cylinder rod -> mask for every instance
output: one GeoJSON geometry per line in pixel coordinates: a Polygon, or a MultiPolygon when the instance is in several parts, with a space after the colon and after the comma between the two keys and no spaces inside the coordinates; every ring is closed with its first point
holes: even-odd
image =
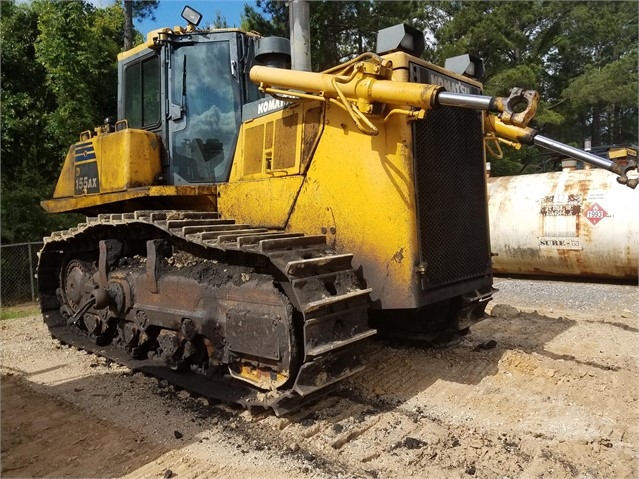
{"type": "Polygon", "coordinates": [[[572,158],[577,159],[609,171],[617,173],[614,167],[615,163],[611,160],[605,159],[588,152],[570,146],[540,135],[535,135],[533,139],[534,144],[553,151],[563,154],[572,158]]]}
{"type": "Polygon", "coordinates": [[[437,96],[436,102],[440,105],[445,106],[454,106],[475,109],[489,111],[493,109],[493,97],[480,95],[465,94],[442,91],[437,96]]]}

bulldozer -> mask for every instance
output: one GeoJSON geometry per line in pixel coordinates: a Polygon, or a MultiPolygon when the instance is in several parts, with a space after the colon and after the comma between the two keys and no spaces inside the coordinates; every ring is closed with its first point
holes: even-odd
{"type": "Polygon", "coordinates": [[[379,31],[376,53],[366,53],[320,73],[289,70],[289,40],[232,29],[198,30],[200,14],[186,6],[183,14],[188,26],[153,30],[144,43],[118,56],[118,119],[80,134],[80,140],[69,148],[52,198],[41,202],[46,211],[85,213],[87,222],[47,237],[38,261],[39,299],[44,320],[56,339],[166,380],[196,394],[283,414],[322,394],[367,366],[366,343],[378,331],[415,340],[467,333],[469,326],[485,317],[484,310],[493,293],[485,168],[486,150],[499,150],[499,144],[538,144],[611,170],[629,187],[637,180],[627,176],[637,161],[622,166],[543,137],[529,126],[539,101],[538,93],[514,88],[509,97],[483,96],[480,80],[483,62],[469,55],[454,58],[445,68],[423,60],[424,35],[402,24],[379,31]]]}

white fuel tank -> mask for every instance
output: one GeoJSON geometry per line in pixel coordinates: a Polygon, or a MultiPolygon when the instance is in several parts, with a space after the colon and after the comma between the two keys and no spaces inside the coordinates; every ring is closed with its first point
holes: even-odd
{"type": "Polygon", "coordinates": [[[616,175],[601,169],[565,170],[561,172],[492,178],[488,180],[491,250],[494,254],[493,267],[495,273],[530,275],[573,276],[630,280],[637,279],[639,266],[639,191],[616,183],[616,175]]]}

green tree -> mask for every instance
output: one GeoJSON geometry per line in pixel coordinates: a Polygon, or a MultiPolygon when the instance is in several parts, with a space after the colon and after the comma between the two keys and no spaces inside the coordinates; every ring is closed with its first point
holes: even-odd
{"type": "Polygon", "coordinates": [[[93,7],[82,2],[54,2],[43,0],[35,0],[34,5],[38,14],[39,35],[35,43],[36,58],[46,71],[46,86],[56,99],[56,108],[50,115],[48,127],[50,133],[63,144],[69,144],[77,140],[78,132],[92,128],[95,123],[96,115],[92,103],[93,88],[99,59],[97,53],[101,50],[98,39],[92,37],[89,25],[93,7]]]}
{"type": "Polygon", "coordinates": [[[247,4],[244,4],[244,9],[241,16],[241,28],[248,31],[255,31],[260,33],[264,36],[277,36],[289,38],[288,7],[285,1],[265,0],[256,0],[256,8],[262,11],[262,13],[247,4]]]}
{"type": "Polygon", "coordinates": [[[52,154],[56,153],[59,146],[47,133],[46,114],[55,108],[55,98],[45,85],[46,69],[36,61],[34,45],[38,34],[38,16],[30,5],[2,1],[0,5],[0,41],[2,45],[0,79],[2,86],[0,90],[0,109],[2,118],[1,141],[2,168],[3,180],[19,176],[22,171],[42,171],[45,175],[54,173],[55,168],[48,160],[52,154]]]}
{"type": "Polygon", "coordinates": [[[0,114],[2,118],[1,143],[2,169],[1,194],[2,243],[7,243],[37,240],[50,231],[64,225],[67,218],[48,215],[39,207],[39,201],[53,192],[52,180],[57,173],[59,166],[58,156],[61,144],[48,133],[48,113],[55,109],[55,97],[46,86],[46,70],[36,59],[34,44],[38,34],[38,17],[31,5],[2,1],[0,5],[0,42],[2,46],[0,79],[2,86],[0,93],[0,114]]]}
{"type": "Polygon", "coordinates": [[[210,25],[210,28],[221,29],[225,28],[229,28],[229,25],[225,17],[224,17],[219,9],[218,8],[215,12],[215,16],[212,25],[210,25]]]}
{"type": "MultiPolygon", "coordinates": [[[[610,142],[637,142],[637,10],[635,2],[445,2],[440,4],[441,26],[434,31],[438,43],[437,58],[441,63],[444,58],[462,53],[473,53],[485,59],[486,71],[484,82],[488,94],[507,95],[509,87],[518,86],[539,91],[542,99],[534,126],[544,134],[575,146],[582,146],[586,137],[592,137],[594,146],[604,140],[610,142]]],[[[516,152],[508,151],[510,162],[493,162],[493,173],[517,173],[526,165],[531,165],[527,172],[543,166],[547,156],[538,154],[533,148],[516,152]]]]}
{"type": "MultiPolygon", "coordinates": [[[[375,50],[376,33],[379,29],[405,22],[423,31],[432,19],[428,5],[417,1],[392,2],[354,1],[311,1],[310,6],[311,46],[311,56],[312,70],[320,71],[336,65],[363,52],[375,50]]],[[[272,35],[289,37],[288,16],[288,8],[285,2],[270,0],[257,0],[256,6],[262,13],[245,4],[242,18],[242,28],[257,31],[266,36],[272,35]]]]}
{"type": "MultiPolygon", "coordinates": [[[[483,80],[485,93],[490,95],[507,96],[511,88],[516,86],[539,91],[542,99],[534,123],[538,128],[561,123],[564,119],[562,115],[551,108],[552,103],[548,103],[548,83],[544,66],[544,58],[553,47],[556,37],[562,29],[562,23],[571,6],[566,2],[493,2],[489,1],[471,2],[449,1],[439,4],[439,20],[433,33],[437,43],[434,59],[436,63],[443,64],[446,58],[466,53],[474,54],[484,60],[485,70],[483,80]]],[[[505,159],[491,162],[492,174],[496,176],[537,170],[546,158],[534,149],[526,148],[519,150],[504,147],[505,159]]]]}
{"type": "Polygon", "coordinates": [[[592,145],[637,142],[637,121],[638,113],[637,87],[639,83],[637,71],[638,57],[638,14],[636,2],[621,2],[579,2],[574,4],[556,48],[549,56],[550,66],[561,80],[557,85],[558,95],[561,102],[560,108],[567,120],[565,126],[574,125],[570,132],[578,138],[592,137],[592,145]]]}
{"type": "Polygon", "coordinates": [[[108,116],[117,116],[117,85],[118,79],[117,58],[124,33],[124,13],[116,4],[95,10],[89,29],[89,35],[94,39],[98,39],[99,52],[96,56],[93,68],[94,74],[92,78],[93,82],[92,95],[93,109],[95,113],[94,120],[99,122],[108,116]],[[101,83],[104,87],[100,89],[101,83]]]}
{"type": "Polygon", "coordinates": [[[121,8],[115,5],[99,10],[84,2],[58,2],[46,0],[36,0],[32,3],[16,5],[13,1],[0,3],[1,78],[2,84],[0,103],[2,121],[2,242],[9,242],[37,240],[51,231],[77,223],[77,215],[47,215],[38,203],[43,199],[50,198],[69,145],[77,141],[80,131],[90,129],[102,122],[104,115],[116,112],[117,70],[116,56],[122,43],[123,19],[121,8]]]}

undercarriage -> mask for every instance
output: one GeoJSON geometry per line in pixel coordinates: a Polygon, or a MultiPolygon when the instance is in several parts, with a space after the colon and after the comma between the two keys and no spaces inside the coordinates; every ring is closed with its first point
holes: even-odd
{"type": "Polygon", "coordinates": [[[216,213],[173,211],[141,211],[86,219],[87,223],[46,238],[38,269],[41,306],[46,323],[57,339],[153,375],[201,395],[252,407],[271,408],[280,415],[329,390],[330,386],[364,368],[361,350],[365,339],[376,333],[368,325],[369,293],[351,267],[352,254],[338,254],[327,245],[324,237],[270,231],[219,219],[216,213]]]}

